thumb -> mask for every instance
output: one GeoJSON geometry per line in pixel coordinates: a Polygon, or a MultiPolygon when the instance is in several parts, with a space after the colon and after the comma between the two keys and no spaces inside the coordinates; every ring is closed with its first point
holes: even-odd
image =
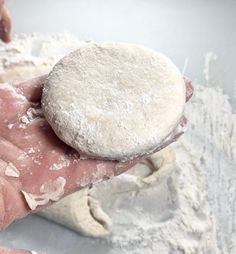
{"type": "MultiPolygon", "coordinates": [[[[0,37],[2,40],[2,41],[7,43],[11,41],[10,33],[11,31],[11,19],[7,8],[3,4],[0,23],[0,37]]],[[[0,3],[1,5],[1,1],[0,3]]]]}

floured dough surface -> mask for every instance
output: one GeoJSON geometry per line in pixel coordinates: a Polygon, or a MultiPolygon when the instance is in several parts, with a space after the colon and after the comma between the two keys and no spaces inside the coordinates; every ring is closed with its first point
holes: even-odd
{"type": "Polygon", "coordinates": [[[79,191],[68,196],[57,202],[51,206],[44,209],[38,212],[38,214],[48,219],[56,222],[70,228],[71,229],[87,236],[100,237],[108,236],[111,232],[111,228],[112,224],[110,217],[102,210],[100,203],[96,200],[89,196],[89,188],[84,189],[79,191]]]}
{"type": "Polygon", "coordinates": [[[177,124],[182,114],[185,101],[185,85],[181,74],[175,65],[165,56],[152,50],[136,45],[121,43],[103,43],[99,44],[89,43],[68,55],[56,64],[45,83],[42,99],[42,105],[46,118],[60,139],[80,152],[94,158],[112,159],[124,160],[154,151],[157,146],[171,133],[177,124]]]}
{"type": "Polygon", "coordinates": [[[129,196],[132,192],[145,189],[152,184],[156,185],[163,181],[174,169],[175,163],[175,155],[171,148],[168,147],[150,156],[132,168],[126,173],[121,176],[116,177],[104,184],[97,184],[90,188],[85,188],[68,196],[48,207],[38,212],[39,215],[63,225],[86,236],[99,237],[107,236],[112,234],[112,221],[110,217],[114,216],[111,214],[107,215],[106,210],[116,210],[111,208],[114,204],[117,206],[116,202],[118,199],[121,206],[124,201],[123,199],[126,192],[129,196]]]}

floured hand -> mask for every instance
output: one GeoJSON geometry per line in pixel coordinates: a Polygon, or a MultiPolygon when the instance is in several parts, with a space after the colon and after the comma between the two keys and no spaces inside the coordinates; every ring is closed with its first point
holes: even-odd
{"type": "MultiPolygon", "coordinates": [[[[106,179],[123,172],[134,165],[134,161],[125,162],[106,161],[94,160],[83,158],[74,150],[58,139],[45,119],[42,113],[40,105],[42,86],[45,76],[21,83],[17,84],[0,84],[0,103],[1,107],[0,118],[0,207],[0,229],[2,229],[16,219],[25,216],[29,213],[60,199],[65,195],[73,192],[89,184],[106,179]]],[[[185,118],[182,118],[178,127],[164,143],[159,146],[158,151],[174,141],[181,135],[186,124],[185,118]]],[[[191,82],[186,79],[187,93],[187,98],[191,97],[192,91],[191,82]]]]}

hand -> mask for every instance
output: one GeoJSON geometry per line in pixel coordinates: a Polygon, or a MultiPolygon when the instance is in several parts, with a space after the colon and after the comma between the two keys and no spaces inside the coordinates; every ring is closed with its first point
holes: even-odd
{"type": "Polygon", "coordinates": [[[32,251],[22,250],[16,249],[12,249],[1,247],[0,248],[0,254],[34,254],[32,253],[37,254],[45,254],[45,253],[32,251]]]}
{"type": "Polygon", "coordinates": [[[4,0],[0,0],[0,37],[2,41],[7,43],[10,42],[11,38],[10,39],[11,25],[11,19],[9,15],[8,9],[6,7],[4,3],[4,0]]]}
{"type": "MultiPolygon", "coordinates": [[[[29,213],[37,210],[53,202],[58,200],[64,196],[92,183],[110,178],[127,170],[140,160],[140,158],[133,161],[123,162],[94,160],[83,158],[74,150],[61,141],[55,134],[43,116],[40,104],[42,88],[46,76],[44,76],[21,83],[11,84],[0,84],[0,103],[1,107],[0,118],[0,229],[2,229],[16,219],[25,216],[29,213]]],[[[160,150],[177,139],[181,135],[186,124],[184,116],[180,121],[179,125],[167,139],[164,143],[160,145],[156,151],[160,150]]],[[[191,81],[186,79],[187,92],[186,96],[187,100],[192,94],[192,90],[191,81]]]]}
{"type": "Polygon", "coordinates": [[[97,160],[81,159],[78,153],[58,139],[45,119],[42,114],[40,104],[42,84],[45,77],[41,77],[22,83],[13,85],[9,84],[0,84],[0,102],[1,106],[0,119],[0,225],[1,230],[7,225],[17,218],[25,216],[30,212],[59,199],[63,196],[91,183],[105,179],[122,172],[126,170],[133,165],[133,162],[122,163],[109,161],[105,162],[97,160]]]}

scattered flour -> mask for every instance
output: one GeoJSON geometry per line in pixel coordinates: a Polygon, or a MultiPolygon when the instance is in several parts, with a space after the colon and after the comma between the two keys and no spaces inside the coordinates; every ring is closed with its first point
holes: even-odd
{"type": "Polygon", "coordinates": [[[29,36],[21,35],[19,36],[9,44],[6,45],[0,42],[0,81],[8,81],[13,79],[16,80],[25,80],[26,77],[33,77],[47,73],[50,71],[52,66],[60,59],[67,54],[75,50],[80,46],[85,44],[85,42],[80,41],[74,36],[70,34],[64,33],[64,34],[52,36],[35,35],[29,36]]]}
{"type": "MultiPolygon", "coordinates": [[[[137,170],[133,169],[122,175],[105,182],[94,185],[89,192],[90,197],[100,202],[100,207],[112,220],[113,227],[111,236],[103,239],[90,239],[89,244],[95,250],[97,254],[107,252],[111,254],[126,253],[144,254],[159,253],[165,254],[174,253],[185,253],[192,254],[196,253],[231,254],[236,253],[236,157],[236,116],[233,112],[226,95],[224,95],[221,89],[209,87],[211,82],[209,66],[212,60],[216,61],[216,56],[211,53],[206,56],[206,66],[205,73],[207,86],[196,85],[194,96],[186,108],[186,115],[189,120],[188,131],[181,137],[179,141],[171,146],[176,156],[176,161],[169,170],[161,167],[161,159],[156,162],[160,167],[158,174],[149,174],[148,179],[146,173],[150,167],[147,161],[143,166],[143,170],[137,170]],[[147,183],[140,185],[140,179],[147,183]]],[[[16,73],[17,79],[21,79],[50,71],[51,66],[64,55],[84,44],[71,35],[65,34],[60,36],[48,37],[33,36],[19,38],[9,45],[0,47],[0,71],[2,80],[10,79],[16,73]],[[24,67],[26,72],[21,72],[24,67]]],[[[68,215],[63,219],[67,220],[68,215]]]]}
{"type": "Polygon", "coordinates": [[[53,163],[50,167],[49,169],[52,170],[59,170],[65,167],[68,167],[70,164],[70,160],[65,159],[62,155],[58,160],[58,163],[53,163]]]}
{"type": "Polygon", "coordinates": [[[236,164],[236,116],[233,112],[227,98],[220,89],[213,88],[196,85],[194,97],[188,105],[185,113],[189,120],[189,128],[179,141],[171,146],[176,155],[176,163],[172,165],[172,170],[167,171],[160,162],[159,174],[152,183],[140,188],[136,177],[142,174],[139,165],[138,171],[131,170],[124,174],[109,181],[94,186],[90,191],[91,196],[100,201],[101,206],[112,219],[113,223],[113,235],[107,239],[93,240],[96,247],[103,245],[112,249],[111,253],[153,253],[157,250],[161,253],[235,253],[236,249],[235,237],[236,233],[235,211],[236,207],[236,176],[235,172],[236,164]]]}

